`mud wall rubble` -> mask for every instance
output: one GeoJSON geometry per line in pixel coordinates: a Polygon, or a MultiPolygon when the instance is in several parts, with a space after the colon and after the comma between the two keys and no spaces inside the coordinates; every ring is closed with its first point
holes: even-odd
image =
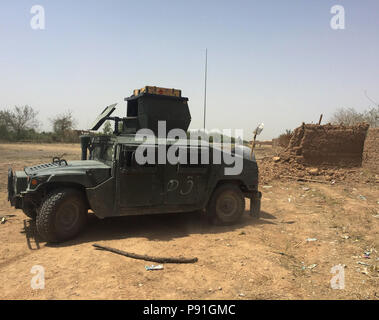
{"type": "Polygon", "coordinates": [[[311,124],[303,124],[294,130],[293,134],[288,146],[285,151],[284,155],[290,158],[294,159],[298,162],[309,165],[332,165],[353,167],[362,165],[362,160],[364,144],[368,128],[368,124],[361,124],[352,126],[334,125],[329,124],[325,125],[311,124]]]}

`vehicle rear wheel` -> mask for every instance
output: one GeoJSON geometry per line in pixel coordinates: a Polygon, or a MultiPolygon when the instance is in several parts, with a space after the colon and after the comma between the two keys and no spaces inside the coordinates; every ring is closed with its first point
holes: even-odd
{"type": "Polygon", "coordinates": [[[216,189],[213,194],[208,205],[207,214],[212,223],[213,222],[225,225],[229,225],[237,222],[241,217],[245,209],[245,201],[244,196],[242,192],[239,187],[233,184],[223,184],[216,189]]]}
{"type": "Polygon", "coordinates": [[[36,220],[37,232],[48,242],[59,242],[71,239],[77,235],[83,228],[86,222],[88,209],[87,208],[81,192],[74,189],[60,189],[52,192],[46,199],[42,205],[36,220]]]}

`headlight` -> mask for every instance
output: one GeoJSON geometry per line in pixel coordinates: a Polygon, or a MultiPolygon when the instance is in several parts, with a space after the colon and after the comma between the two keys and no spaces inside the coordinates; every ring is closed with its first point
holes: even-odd
{"type": "Polygon", "coordinates": [[[29,184],[29,188],[31,189],[34,189],[39,185],[44,182],[48,180],[49,176],[39,176],[35,177],[28,177],[29,184]]]}

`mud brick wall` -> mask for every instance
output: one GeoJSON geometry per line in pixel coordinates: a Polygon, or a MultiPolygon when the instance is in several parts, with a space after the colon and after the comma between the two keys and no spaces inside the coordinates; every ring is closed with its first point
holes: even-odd
{"type": "Polygon", "coordinates": [[[304,124],[295,130],[291,139],[288,147],[285,152],[289,156],[304,164],[315,165],[333,165],[354,167],[353,166],[362,166],[362,158],[364,143],[368,129],[368,125],[363,124],[352,126],[330,125],[304,124]]]}
{"type": "Polygon", "coordinates": [[[368,131],[366,139],[364,144],[363,157],[362,166],[371,170],[375,172],[375,173],[379,173],[379,128],[370,128],[368,131]]]}

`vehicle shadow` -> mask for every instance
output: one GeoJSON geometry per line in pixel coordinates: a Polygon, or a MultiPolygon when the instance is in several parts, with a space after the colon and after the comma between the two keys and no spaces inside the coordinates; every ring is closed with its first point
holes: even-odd
{"type": "Polygon", "coordinates": [[[147,239],[151,241],[169,241],[173,239],[185,237],[191,234],[215,234],[239,230],[243,230],[244,227],[264,224],[277,224],[269,220],[275,220],[276,217],[262,210],[260,219],[252,218],[246,211],[240,222],[234,225],[226,226],[211,225],[206,220],[201,212],[166,214],[138,216],[116,217],[104,219],[97,219],[94,215],[90,215],[87,227],[77,238],[60,244],[46,244],[49,246],[57,247],[68,246],[90,242],[125,239],[138,237],[147,239]]]}
{"type": "Polygon", "coordinates": [[[20,232],[24,233],[26,238],[28,248],[31,250],[39,250],[40,248],[40,243],[42,240],[39,235],[36,229],[35,221],[34,221],[30,219],[28,220],[24,219],[23,222],[24,227],[23,231],[20,232]]]}

